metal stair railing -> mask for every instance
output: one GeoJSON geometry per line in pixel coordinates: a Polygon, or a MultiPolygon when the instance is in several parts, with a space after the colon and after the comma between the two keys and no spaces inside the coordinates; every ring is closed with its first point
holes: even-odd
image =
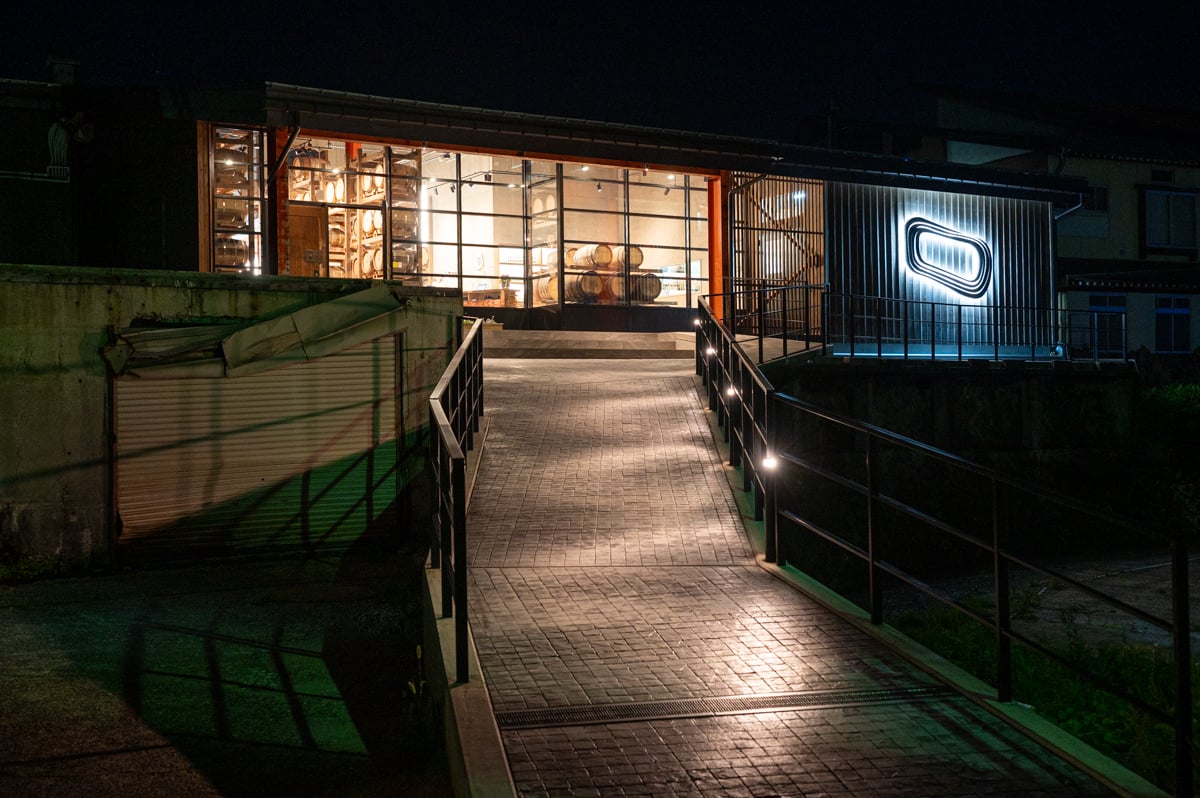
{"type": "MultiPolygon", "coordinates": [[[[1061,494],[1020,480],[951,453],[844,415],[831,412],[778,391],[756,366],[730,328],[714,314],[707,298],[701,298],[696,326],[696,373],[700,375],[708,407],[715,413],[730,451],[730,465],[743,469],[743,491],[754,491],[755,519],[764,521],[766,562],[784,564],[782,528],[817,537],[865,563],[867,571],[868,610],[872,624],[883,624],[883,576],[893,577],[993,630],[996,643],[997,698],[1004,703],[1012,700],[1012,643],[1057,663],[1085,681],[1143,710],[1174,729],[1176,794],[1192,795],[1192,689],[1187,536],[1183,529],[1168,535],[1061,494]],[[1170,711],[1152,705],[1127,689],[1083,668],[1011,627],[1009,571],[1013,567],[1025,569],[1083,594],[1132,619],[1170,634],[1174,697],[1170,711]],[[1169,544],[1172,580],[1171,619],[1162,618],[1012,551],[1003,519],[1018,497],[1035,497],[1074,517],[1113,525],[1132,534],[1163,540],[1169,544]],[[880,556],[880,542],[887,538],[878,521],[884,508],[929,530],[976,548],[991,557],[994,612],[989,617],[957,601],[880,556]],[[940,518],[935,513],[885,493],[880,487],[885,471],[879,451],[886,445],[926,462],[986,481],[990,489],[979,500],[986,503],[990,527],[984,537],[940,518]],[[786,495],[780,473],[785,469],[806,472],[858,495],[866,508],[866,545],[853,542],[846,530],[825,528],[806,514],[804,496],[786,495]],[[862,449],[862,480],[822,465],[798,450],[778,450],[782,420],[792,413],[865,439],[862,449]]],[[[726,307],[736,298],[720,294],[726,307]]]]}
{"type": "Polygon", "coordinates": [[[441,571],[442,616],[455,618],[456,682],[469,682],[467,574],[466,483],[466,452],[472,448],[474,434],[479,432],[483,409],[483,319],[474,319],[469,331],[463,336],[461,323],[457,325],[459,345],[429,398],[430,458],[435,484],[436,510],[433,515],[433,534],[431,542],[430,566],[441,571]]]}

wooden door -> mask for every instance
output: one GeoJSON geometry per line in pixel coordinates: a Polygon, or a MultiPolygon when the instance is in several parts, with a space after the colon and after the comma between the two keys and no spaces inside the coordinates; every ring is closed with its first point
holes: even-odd
{"type": "Polygon", "coordinates": [[[294,276],[328,277],[328,215],[325,207],[290,205],[288,209],[289,242],[288,249],[290,272],[294,276]]]}

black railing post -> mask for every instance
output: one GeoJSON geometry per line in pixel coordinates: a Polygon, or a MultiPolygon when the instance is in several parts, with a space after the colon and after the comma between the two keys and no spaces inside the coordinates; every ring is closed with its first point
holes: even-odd
{"type": "Polygon", "coordinates": [[[441,510],[442,504],[441,499],[444,483],[442,475],[442,457],[441,440],[432,406],[429,411],[430,449],[430,462],[432,474],[435,481],[434,495],[438,503],[430,541],[430,562],[432,568],[437,569],[441,568],[441,548],[440,533],[441,525],[444,521],[441,510]]]}
{"type": "Polygon", "coordinates": [[[874,435],[867,433],[866,464],[867,527],[868,577],[868,586],[871,623],[879,626],[883,621],[883,609],[878,559],[879,561],[877,504],[878,486],[876,481],[878,460],[877,442],[874,435]]]}
{"type": "Polygon", "coordinates": [[[1012,701],[1012,669],[1010,600],[1008,562],[1002,550],[1002,539],[999,483],[994,476],[991,480],[991,514],[995,601],[995,619],[997,654],[997,683],[998,701],[1007,702],[1012,701]]]}
{"type": "Polygon", "coordinates": [[[882,349],[884,320],[881,312],[882,302],[877,296],[874,300],[875,304],[874,322],[876,337],[876,357],[882,359],[882,349]]]}
{"type": "Polygon", "coordinates": [[[767,289],[759,289],[757,300],[758,351],[758,362],[762,363],[765,359],[764,353],[765,325],[766,320],[765,315],[765,303],[767,295],[767,289]]]}
{"type": "Polygon", "coordinates": [[[454,508],[453,597],[456,612],[455,619],[456,679],[459,683],[469,682],[468,618],[467,553],[466,528],[465,459],[454,459],[452,471],[452,488],[454,508]]]}
{"type": "Polygon", "coordinates": [[[745,419],[747,415],[740,391],[741,387],[737,368],[740,364],[736,362],[730,362],[730,377],[725,392],[725,400],[728,406],[729,420],[727,431],[727,437],[729,441],[729,462],[731,467],[738,467],[742,461],[745,419]]]}
{"type": "MultiPolygon", "coordinates": [[[[1000,310],[999,306],[991,306],[991,311],[993,318],[994,361],[1000,361],[999,353],[1000,345],[1001,328],[1000,321],[1000,310]]],[[[1035,331],[1030,331],[1031,337],[1035,342],[1038,336],[1035,331]]]]}
{"type": "Polygon", "coordinates": [[[855,341],[857,329],[857,321],[854,306],[854,297],[851,295],[847,297],[849,305],[849,330],[848,334],[849,342],[849,351],[850,357],[855,357],[855,341]]]}
{"type": "Polygon", "coordinates": [[[963,307],[960,303],[956,308],[957,347],[957,359],[960,363],[963,359],[963,307]]]}
{"type": "Polygon", "coordinates": [[[765,450],[762,454],[764,479],[766,486],[766,502],[764,532],[764,555],[767,563],[779,563],[778,544],[778,522],[779,482],[778,471],[780,463],[778,457],[777,442],[778,436],[776,416],[777,408],[774,401],[774,389],[766,391],[764,402],[763,417],[766,434],[765,450]],[[774,458],[773,468],[764,464],[767,457],[774,458]]]}
{"type": "Polygon", "coordinates": [[[936,304],[931,301],[930,306],[931,315],[930,316],[930,360],[936,359],[936,304]]]}
{"type": "Polygon", "coordinates": [[[783,343],[783,356],[786,358],[788,354],[788,340],[790,336],[788,313],[788,299],[789,291],[787,285],[780,290],[781,304],[781,320],[783,343]]]}
{"type": "Polygon", "coordinates": [[[1193,691],[1191,667],[1189,600],[1189,570],[1187,536],[1183,530],[1176,530],[1171,542],[1173,626],[1173,653],[1175,677],[1175,691],[1174,710],[1176,779],[1175,794],[1181,796],[1193,794],[1194,782],[1192,767],[1193,737],[1194,733],[1192,715],[1193,691]]]}
{"type": "Polygon", "coordinates": [[[903,350],[903,356],[906,361],[909,355],[909,300],[902,300],[902,322],[903,328],[902,332],[903,350]]]}

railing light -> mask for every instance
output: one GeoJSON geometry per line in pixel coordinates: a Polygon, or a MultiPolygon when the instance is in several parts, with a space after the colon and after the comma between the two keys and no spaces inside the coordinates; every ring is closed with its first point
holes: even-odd
{"type": "Polygon", "coordinates": [[[773,455],[768,454],[762,461],[762,468],[769,470],[774,470],[778,464],[777,458],[773,455]]]}
{"type": "Polygon", "coordinates": [[[706,350],[706,355],[711,356],[715,355],[716,353],[716,349],[710,346],[706,350]]]}
{"type": "Polygon", "coordinates": [[[699,327],[702,325],[701,319],[697,317],[693,319],[694,326],[699,327]]]}
{"type": "Polygon", "coordinates": [[[731,397],[737,395],[736,389],[732,384],[726,388],[725,394],[731,397]]]}

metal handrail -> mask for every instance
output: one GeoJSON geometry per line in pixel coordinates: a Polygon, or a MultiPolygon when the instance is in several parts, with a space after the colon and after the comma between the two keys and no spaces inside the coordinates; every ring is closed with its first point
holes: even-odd
{"type": "MultiPolygon", "coordinates": [[[[1192,794],[1192,700],[1187,541],[1184,532],[1170,535],[1129,519],[1117,518],[1079,500],[1008,475],[908,437],[832,411],[825,410],[774,389],[738,342],[735,333],[713,313],[712,305],[703,298],[698,302],[696,371],[705,385],[709,407],[716,412],[730,447],[730,464],[744,467],[744,491],[755,490],[756,518],[766,522],[765,560],[780,562],[779,519],[783,518],[868,564],[868,600],[871,623],[883,624],[882,575],[890,575],[993,629],[997,644],[997,694],[1000,701],[1012,701],[1012,642],[1049,658],[1090,683],[1138,707],[1175,728],[1176,787],[1179,795],[1192,794]],[[1011,627],[1008,572],[1013,565],[1044,576],[1171,634],[1175,689],[1173,713],[1156,707],[1076,665],[1011,627]],[[1005,547],[1002,519],[1003,491],[1036,497],[1084,518],[1099,519],[1131,533],[1153,536],[1170,541],[1172,576],[1172,619],[1162,619],[1072,578],[1019,556],[1005,547]],[[989,553],[993,562],[994,618],[979,614],[878,555],[878,511],[881,507],[902,513],[928,529],[953,536],[989,553]],[[990,539],[986,539],[933,516],[879,489],[880,469],[878,451],[881,445],[894,446],[988,481],[990,488],[990,539]],[[802,468],[853,491],[866,500],[866,548],[852,542],[833,530],[823,528],[802,512],[800,497],[781,495],[776,467],[779,462],[802,468]],[[866,436],[865,483],[815,464],[797,452],[776,450],[781,412],[795,412],[866,436]],[[753,396],[749,411],[743,398],[745,389],[753,396]]],[[[722,308],[736,307],[736,296],[722,294],[722,308]]]]}
{"type": "Polygon", "coordinates": [[[956,360],[978,359],[1083,360],[1096,363],[1127,360],[1128,336],[1125,312],[1005,305],[971,305],[831,292],[827,284],[788,284],[772,279],[742,280],[737,290],[709,295],[734,339],[757,346],[757,362],[821,348],[831,354],[855,357],[956,360]],[[782,352],[767,354],[766,341],[782,343],[782,352]]]}
{"type": "Polygon", "coordinates": [[[483,319],[475,319],[464,337],[461,322],[457,327],[460,340],[457,349],[431,394],[429,400],[430,458],[435,483],[436,511],[433,515],[433,534],[431,542],[430,565],[441,572],[442,616],[455,618],[456,682],[469,682],[466,499],[466,451],[472,447],[474,433],[478,433],[483,412],[483,319]]]}

